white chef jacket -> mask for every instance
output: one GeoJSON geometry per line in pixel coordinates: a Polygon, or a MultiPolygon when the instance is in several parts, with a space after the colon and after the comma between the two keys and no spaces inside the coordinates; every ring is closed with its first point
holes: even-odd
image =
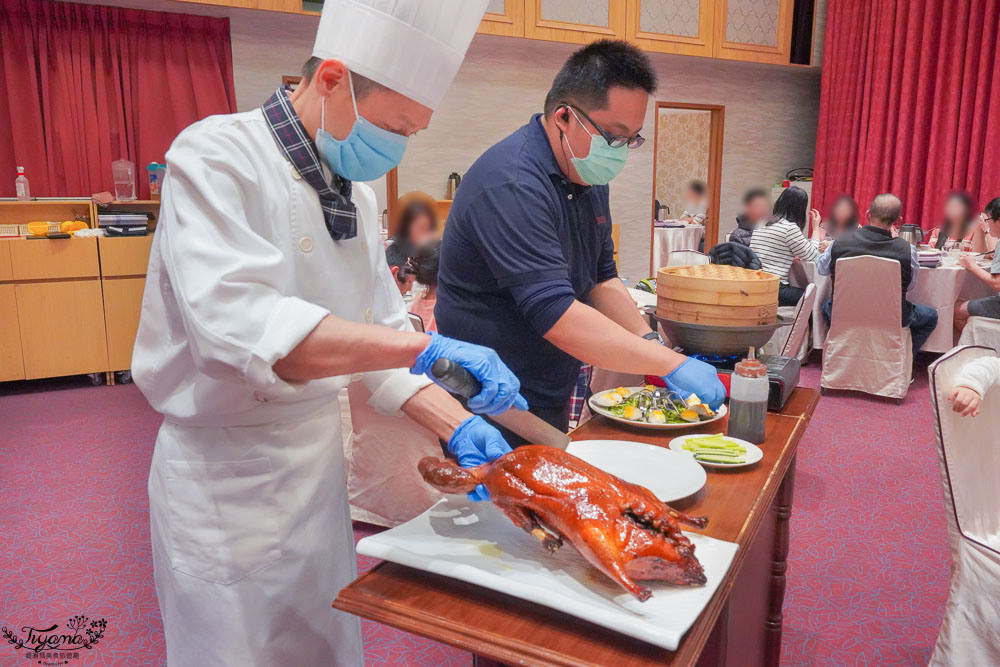
{"type": "MultiPolygon", "coordinates": [[[[167,155],[169,184],[165,181],[160,222],[155,234],[132,366],[133,377],[153,407],[174,423],[203,426],[252,425],[303,417],[332,401],[350,378],[345,375],[300,383],[285,382],[272,371],[273,363],[289,353],[329,312],[346,320],[381,324],[398,329],[409,329],[405,306],[388,269],[378,232],[376,199],[370,187],[355,182],[352,197],[358,212],[358,236],[334,243],[327,230],[318,196],[280,152],[259,109],[244,113],[210,117],[188,128],[176,139],[167,155]]],[[[372,395],[372,406],[391,414],[429,381],[400,369],[364,373],[361,378],[372,395]]]]}
{"type": "MultiPolygon", "coordinates": [[[[358,212],[358,237],[334,242],[328,233],[317,194],[282,155],[260,110],[205,119],[181,133],[168,151],[160,219],[154,239],[132,367],[133,377],[153,407],[166,417],[156,441],[149,479],[150,515],[154,575],[171,665],[360,665],[362,661],[359,619],[330,608],[336,593],[356,575],[346,488],[337,393],[352,378],[344,376],[294,383],[277,378],[271,364],[289,353],[328,312],[347,320],[409,329],[405,306],[387,267],[378,233],[376,202],[370,187],[355,183],[352,197],[358,212]]],[[[361,374],[375,408],[392,413],[430,381],[401,369],[361,374]]]]}

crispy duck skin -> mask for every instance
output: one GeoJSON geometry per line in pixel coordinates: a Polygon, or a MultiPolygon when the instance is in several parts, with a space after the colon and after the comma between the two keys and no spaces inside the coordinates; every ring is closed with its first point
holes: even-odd
{"type": "Polygon", "coordinates": [[[647,488],[626,482],[589,464],[565,451],[541,445],[520,447],[490,463],[473,468],[462,468],[452,461],[428,457],[419,461],[418,468],[425,481],[445,493],[469,492],[480,482],[485,485],[493,502],[517,525],[540,540],[546,549],[553,553],[567,540],[593,565],[643,602],[651,596],[651,590],[635,581],[662,581],[678,585],[702,585],[707,581],[703,569],[694,555],[694,547],[681,532],[679,523],[704,528],[707,518],[687,516],[659,501],[647,488]]]}

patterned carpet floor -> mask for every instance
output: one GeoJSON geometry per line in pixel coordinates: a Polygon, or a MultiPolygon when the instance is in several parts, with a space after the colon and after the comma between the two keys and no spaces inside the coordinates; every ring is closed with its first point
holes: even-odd
{"type": "MultiPolygon", "coordinates": [[[[824,397],[800,445],[792,521],[782,663],[789,665],[925,665],[935,640],[946,596],[949,568],[945,526],[926,374],[921,371],[903,405],[846,393],[824,397]]],[[[79,613],[109,621],[102,644],[69,664],[149,665],[165,663],[163,633],[152,581],[146,488],[149,460],[159,420],[134,385],[93,388],[78,378],[51,382],[0,384],[0,625],[10,628],[28,624],[61,623],[79,613]]],[[[471,665],[470,654],[374,623],[364,623],[367,665],[471,665]]],[[[30,664],[5,641],[0,642],[0,665],[30,664]]],[[[819,367],[814,363],[804,369],[803,384],[817,387],[819,367]]],[[[372,559],[360,558],[362,571],[374,565],[372,559]]],[[[356,538],[372,529],[358,524],[356,538]]]]}

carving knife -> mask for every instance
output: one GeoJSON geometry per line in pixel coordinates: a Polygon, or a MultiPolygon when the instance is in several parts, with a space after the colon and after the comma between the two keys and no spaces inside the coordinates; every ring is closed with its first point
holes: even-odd
{"type": "MultiPolygon", "coordinates": [[[[540,444],[565,449],[571,441],[568,435],[530,412],[517,409],[512,407],[502,413],[488,417],[533,444],[540,444]]],[[[431,373],[445,388],[467,400],[477,395],[481,390],[481,386],[477,379],[463,367],[447,358],[440,358],[432,364],[431,373]]]]}

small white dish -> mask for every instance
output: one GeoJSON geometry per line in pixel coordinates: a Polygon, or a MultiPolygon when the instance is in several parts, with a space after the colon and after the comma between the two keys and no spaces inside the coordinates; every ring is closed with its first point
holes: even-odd
{"type": "Polygon", "coordinates": [[[594,466],[616,476],[625,481],[645,487],[664,503],[671,503],[697,493],[706,483],[707,477],[703,469],[689,456],[680,456],[676,452],[660,446],[630,441],[606,440],[572,441],[566,451],[594,466]]]}
{"type": "Polygon", "coordinates": [[[763,452],[758,446],[741,439],[728,436],[726,438],[740,444],[746,448],[746,461],[742,463],[727,464],[702,461],[695,459],[693,453],[688,451],[683,448],[685,441],[691,438],[703,437],[708,434],[689,434],[677,437],[672,439],[669,444],[670,450],[688,455],[696,462],[707,468],[714,469],[737,469],[751,466],[759,462],[763,457],[763,452]]]}

